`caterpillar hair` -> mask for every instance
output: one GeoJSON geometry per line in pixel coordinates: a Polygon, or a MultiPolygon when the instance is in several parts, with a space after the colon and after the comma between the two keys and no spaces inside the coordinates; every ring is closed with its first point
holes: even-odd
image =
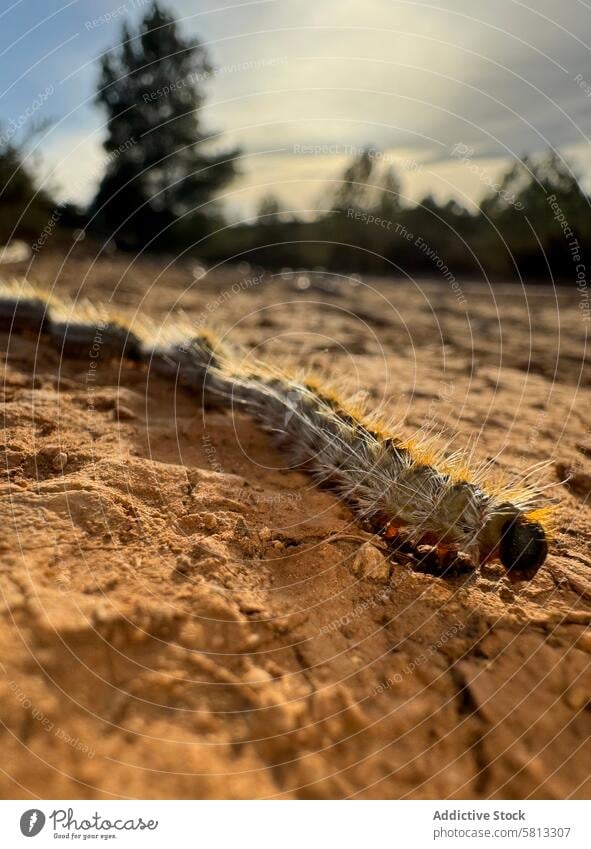
{"type": "Polygon", "coordinates": [[[547,508],[535,509],[538,492],[531,486],[504,488],[487,483],[487,465],[469,469],[461,451],[448,456],[423,438],[407,439],[311,377],[302,379],[267,364],[251,361],[243,353],[221,344],[211,333],[197,330],[183,317],[169,327],[157,328],[147,320],[134,320],[133,327],[126,317],[86,302],[65,301],[22,281],[0,281],[0,329],[7,333],[40,333],[65,357],[87,357],[97,341],[101,359],[122,358],[141,363],[165,377],[175,379],[214,404],[243,409],[274,437],[293,465],[307,470],[317,482],[328,486],[391,545],[417,547],[428,544],[437,553],[440,565],[451,563],[460,552],[476,565],[499,560],[512,580],[531,580],[545,560],[548,552],[547,508]]]}

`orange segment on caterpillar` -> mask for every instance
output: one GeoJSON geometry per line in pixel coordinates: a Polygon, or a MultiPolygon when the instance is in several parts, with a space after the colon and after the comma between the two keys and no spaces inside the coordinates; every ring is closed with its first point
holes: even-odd
{"type": "Polygon", "coordinates": [[[433,545],[445,562],[457,552],[468,556],[474,565],[499,560],[512,580],[531,580],[547,558],[549,533],[547,508],[536,509],[536,488],[527,485],[519,489],[486,485],[486,467],[470,471],[464,456],[457,452],[449,456],[421,439],[405,439],[312,377],[300,379],[265,363],[251,362],[244,354],[220,344],[210,333],[195,329],[187,319],[180,319],[171,326],[157,328],[147,320],[134,320],[133,328],[123,316],[110,316],[106,308],[60,300],[21,281],[0,282],[0,327],[3,331],[44,333],[64,356],[87,356],[97,344],[102,358],[124,358],[143,363],[165,377],[174,378],[215,404],[246,411],[271,435],[288,456],[292,464],[311,473],[317,483],[329,487],[390,544],[433,545]]]}

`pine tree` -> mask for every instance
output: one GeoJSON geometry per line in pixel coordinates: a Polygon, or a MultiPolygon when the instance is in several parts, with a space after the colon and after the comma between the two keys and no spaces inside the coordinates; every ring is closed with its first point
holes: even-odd
{"type": "Polygon", "coordinates": [[[13,238],[21,238],[35,241],[57,207],[47,190],[38,190],[32,171],[23,163],[24,153],[22,148],[11,142],[4,141],[0,135],[0,253],[2,244],[13,238]]]}
{"type": "MultiPolygon", "coordinates": [[[[183,37],[173,16],[154,1],[134,34],[126,24],[122,27],[121,44],[101,58],[101,73],[96,100],[107,112],[107,137],[104,144],[108,157],[106,171],[93,204],[97,224],[102,233],[112,235],[120,247],[135,248],[149,244],[166,248],[174,238],[173,224],[188,214],[197,222],[213,212],[216,192],[234,176],[236,150],[217,156],[207,151],[207,142],[214,138],[201,130],[199,113],[205,98],[203,83],[213,74],[206,52],[198,40],[183,37]]],[[[182,229],[186,231],[186,218],[182,229]]]]}
{"type": "Polygon", "coordinates": [[[371,205],[372,190],[369,185],[374,169],[375,161],[369,148],[362,151],[352,159],[343,174],[340,184],[334,193],[333,210],[338,211],[345,211],[350,208],[365,209],[371,205]]]}

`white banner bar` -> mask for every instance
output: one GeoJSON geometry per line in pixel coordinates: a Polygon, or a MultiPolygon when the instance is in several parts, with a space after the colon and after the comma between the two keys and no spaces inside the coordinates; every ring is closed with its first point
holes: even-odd
{"type": "Polygon", "coordinates": [[[590,822],[591,806],[587,801],[474,802],[388,801],[351,801],[347,802],[313,801],[147,801],[0,801],[0,845],[37,847],[67,845],[103,845],[107,842],[118,847],[170,846],[179,849],[183,847],[228,847],[232,849],[313,849],[317,847],[359,848],[370,844],[387,847],[496,847],[500,849],[541,846],[587,849],[591,846],[590,822]]]}

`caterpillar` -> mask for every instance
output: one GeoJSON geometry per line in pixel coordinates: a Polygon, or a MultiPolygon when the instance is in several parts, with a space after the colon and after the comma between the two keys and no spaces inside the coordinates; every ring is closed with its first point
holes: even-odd
{"type": "Polygon", "coordinates": [[[319,484],[329,486],[387,545],[415,550],[428,545],[442,567],[463,555],[476,567],[487,562],[500,562],[512,581],[531,580],[547,558],[549,534],[547,508],[535,509],[539,493],[533,485],[514,489],[487,484],[488,464],[469,469],[462,451],[450,455],[421,438],[408,439],[313,377],[301,377],[259,361],[251,362],[241,351],[221,343],[211,332],[199,329],[184,316],[170,326],[157,327],[147,319],[129,321],[125,316],[87,302],[63,300],[22,280],[0,281],[0,330],[10,333],[33,333],[43,335],[64,357],[87,358],[95,347],[102,360],[121,358],[140,364],[201,394],[204,402],[244,410],[269,432],[294,466],[308,471],[319,484]]]}

